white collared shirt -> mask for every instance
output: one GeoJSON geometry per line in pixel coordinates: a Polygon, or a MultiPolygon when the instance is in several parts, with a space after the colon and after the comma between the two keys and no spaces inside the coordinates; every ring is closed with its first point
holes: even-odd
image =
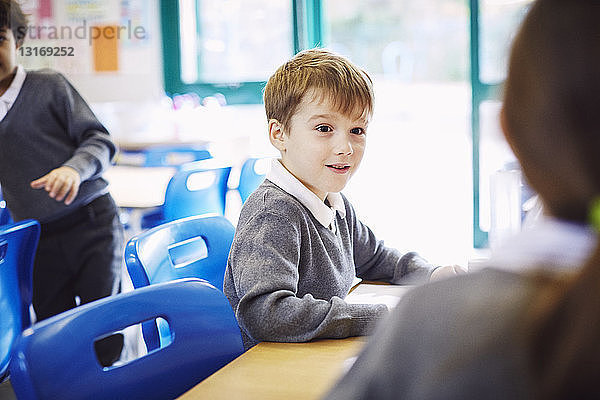
{"type": "Polygon", "coordinates": [[[24,82],[26,75],[24,68],[19,64],[17,68],[16,74],[7,90],[0,97],[0,121],[2,121],[16,100],[16,99],[19,94],[24,82]]]}
{"type": "Polygon", "coordinates": [[[267,173],[266,178],[297,199],[308,209],[319,223],[333,231],[335,234],[336,230],[335,217],[338,211],[343,219],[346,213],[343,199],[340,193],[328,193],[327,198],[329,206],[305,186],[282,165],[281,161],[273,158],[270,171],[267,173]]]}

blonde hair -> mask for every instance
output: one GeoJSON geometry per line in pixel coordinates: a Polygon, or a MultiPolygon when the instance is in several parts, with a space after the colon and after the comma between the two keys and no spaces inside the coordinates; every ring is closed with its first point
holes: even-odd
{"type": "Polygon", "coordinates": [[[346,115],[356,116],[369,120],[373,113],[374,99],[372,80],[365,71],[359,68],[343,57],[325,49],[310,49],[298,53],[291,59],[278,68],[268,81],[264,90],[264,101],[267,119],[276,119],[283,125],[284,129],[288,128],[291,118],[296,111],[297,107],[308,92],[315,91],[315,95],[321,95],[320,100],[329,99],[337,110],[346,115]]]}

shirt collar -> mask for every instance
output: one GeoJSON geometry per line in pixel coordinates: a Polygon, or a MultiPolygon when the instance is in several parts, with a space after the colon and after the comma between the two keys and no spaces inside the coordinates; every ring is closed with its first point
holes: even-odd
{"type": "Polygon", "coordinates": [[[329,193],[326,198],[330,207],[311,191],[286,169],[278,159],[273,159],[270,171],[269,171],[265,178],[272,182],[291,195],[298,199],[324,227],[330,228],[335,227],[334,221],[336,211],[340,213],[341,217],[344,218],[346,213],[344,202],[340,193],[329,193]]]}
{"type": "Polygon", "coordinates": [[[557,270],[567,270],[580,267],[591,254],[597,244],[597,235],[589,226],[563,221],[546,215],[529,228],[510,238],[496,250],[492,251],[491,258],[483,265],[500,268],[521,271],[543,266],[557,270]]]}
{"type": "Polygon", "coordinates": [[[24,68],[19,64],[17,68],[16,74],[8,89],[0,96],[0,100],[6,103],[9,109],[13,105],[23,85],[26,75],[24,68]]]}

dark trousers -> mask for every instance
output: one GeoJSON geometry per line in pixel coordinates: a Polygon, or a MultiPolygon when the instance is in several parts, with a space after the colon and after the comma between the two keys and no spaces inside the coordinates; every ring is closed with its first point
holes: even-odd
{"type": "MultiPolygon", "coordinates": [[[[42,225],[40,238],[34,263],[33,286],[33,306],[38,321],[73,308],[77,305],[76,298],[83,304],[120,292],[123,250],[123,228],[119,220],[117,208],[112,198],[106,194],[56,221],[42,225]]],[[[110,349],[100,350],[102,343],[97,342],[98,356],[105,365],[115,356],[108,355],[107,361],[102,361],[103,355],[99,352],[115,353],[118,349],[117,360],[122,348],[122,338],[108,340],[110,349]]]]}

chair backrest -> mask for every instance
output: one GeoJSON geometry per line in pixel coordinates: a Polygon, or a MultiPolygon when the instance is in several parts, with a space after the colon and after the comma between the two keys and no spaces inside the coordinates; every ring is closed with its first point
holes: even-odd
{"type": "Polygon", "coordinates": [[[216,215],[199,215],[168,222],[141,233],[128,241],[125,251],[125,262],[134,287],[138,288],[152,284],[188,277],[204,279],[218,288],[222,288],[227,259],[234,235],[235,228],[225,217],[216,215]]]}
{"type": "Polygon", "coordinates": [[[164,217],[167,222],[189,216],[210,213],[224,214],[228,187],[227,183],[231,170],[231,166],[225,166],[212,160],[206,160],[184,164],[180,169],[171,179],[166,189],[164,208],[164,217]]]}
{"type": "Polygon", "coordinates": [[[189,162],[203,160],[211,158],[210,152],[204,148],[199,147],[179,145],[175,146],[168,146],[154,146],[144,149],[143,153],[145,157],[143,165],[147,167],[162,166],[179,166],[189,162]]]}
{"type": "MultiPolygon", "coordinates": [[[[234,236],[235,228],[225,217],[216,215],[202,215],[189,217],[163,224],[142,233],[130,239],[125,248],[125,262],[134,287],[138,288],[157,283],[183,278],[201,278],[221,289],[223,285],[224,276],[228,255],[234,236]]],[[[142,323],[142,329],[144,340],[148,349],[152,350],[169,343],[169,338],[160,323],[142,323]]]]}
{"type": "Polygon", "coordinates": [[[245,202],[248,197],[263,181],[270,167],[271,158],[248,158],[242,165],[240,173],[238,188],[242,201],[245,202]]]}
{"type": "Polygon", "coordinates": [[[35,324],[23,332],[16,344],[10,369],[12,386],[19,399],[111,399],[118,398],[169,399],[177,397],[242,353],[243,347],[240,331],[229,303],[221,291],[204,281],[195,279],[185,279],[151,286],[101,299],[70,310],[35,324]],[[102,368],[96,357],[93,344],[97,339],[135,324],[160,317],[168,322],[173,339],[169,345],[121,365],[102,368]]]}
{"type": "Polygon", "coordinates": [[[21,222],[0,227],[0,382],[7,371],[10,360],[11,349],[15,340],[22,331],[31,325],[29,312],[32,299],[32,278],[33,262],[40,234],[40,226],[38,222],[33,220],[26,220],[21,222]]]}

